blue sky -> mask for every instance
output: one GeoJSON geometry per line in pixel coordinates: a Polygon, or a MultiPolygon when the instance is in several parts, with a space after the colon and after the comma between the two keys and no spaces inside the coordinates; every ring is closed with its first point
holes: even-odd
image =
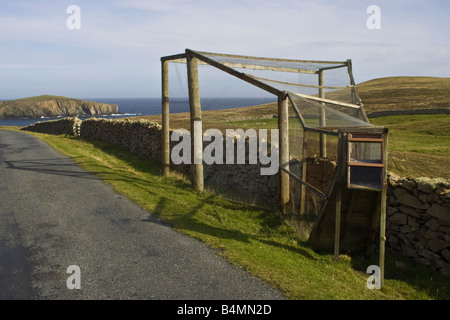
{"type": "MultiPolygon", "coordinates": [[[[288,0],[284,1],[264,0],[74,0],[67,1],[2,0],[0,4],[0,99],[12,99],[43,94],[61,95],[79,98],[160,97],[160,57],[183,52],[187,48],[196,50],[258,56],[300,59],[329,60],[341,60],[352,59],[356,83],[380,77],[395,76],[427,76],[450,77],[450,43],[448,34],[450,30],[450,1],[401,0],[381,1],[319,0],[288,0]],[[69,30],[65,24],[70,15],[66,13],[67,7],[74,4],[81,8],[81,30],[69,30]],[[365,10],[373,4],[381,8],[381,30],[369,30],[365,22],[370,16],[365,10]]],[[[228,81],[226,77],[219,88],[206,79],[200,90],[204,96],[222,95],[228,81]]],[[[233,88],[233,94],[240,96],[255,93],[233,88]]],[[[184,77],[183,69],[177,67],[178,76],[184,77]]]]}

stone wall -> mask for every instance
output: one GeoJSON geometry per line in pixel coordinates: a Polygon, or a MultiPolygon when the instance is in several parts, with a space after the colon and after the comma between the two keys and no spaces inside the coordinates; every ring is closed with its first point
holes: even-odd
{"type": "Polygon", "coordinates": [[[100,141],[107,142],[124,148],[135,154],[145,156],[160,161],[162,153],[162,127],[157,123],[144,120],[128,121],[130,120],[117,120],[101,119],[91,118],[83,121],[80,130],[80,137],[100,141]]]}
{"type": "Polygon", "coordinates": [[[421,178],[413,179],[401,178],[395,175],[391,174],[389,178],[386,232],[387,247],[395,252],[408,256],[421,263],[429,266],[450,277],[450,182],[442,179],[435,179],[421,178]]]}
{"type": "Polygon", "coordinates": [[[79,135],[79,129],[83,121],[76,117],[69,117],[61,119],[39,122],[36,123],[23,128],[21,130],[44,133],[53,134],[65,134],[77,136],[79,135]]]}
{"type": "MultiPolygon", "coordinates": [[[[430,179],[426,178],[414,179],[402,178],[390,173],[388,181],[386,245],[389,250],[410,257],[437,270],[446,275],[450,275],[450,182],[440,179],[430,179]]],[[[86,138],[110,143],[123,147],[135,154],[145,156],[161,162],[162,146],[161,127],[157,122],[120,120],[90,119],[82,121],[76,118],[69,118],[56,121],[50,121],[29,126],[26,130],[60,134],[74,134],[86,138]]],[[[278,202],[278,175],[264,176],[260,174],[260,165],[239,165],[204,165],[204,175],[205,185],[217,186],[220,190],[229,191],[244,198],[274,205],[278,202]]],[[[313,157],[307,159],[307,181],[320,190],[326,192],[335,170],[336,163],[313,157]]],[[[300,185],[291,178],[291,206],[298,212],[300,185]]],[[[320,200],[311,193],[307,198],[307,208],[310,215],[314,216],[320,206],[320,200]]],[[[300,162],[296,159],[290,159],[290,170],[300,176],[300,162]]],[[[190,165],[175,165],[171,164],[171,168],[189,174],[190,165]]],[[[172,146],[178,142],[172,142],[172,146]]]]}

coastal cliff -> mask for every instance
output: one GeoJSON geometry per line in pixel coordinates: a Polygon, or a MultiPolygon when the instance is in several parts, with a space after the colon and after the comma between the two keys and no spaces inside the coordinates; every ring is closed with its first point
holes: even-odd
{"type": "Polygon", "coordinates": [[[74,116],[94,116],[116,114],[118,113],[118,106],[114,104],[108,104],[69,98],[65,97],[44,95],[46,96],[40,96],[21,99],[8,101],[0,101],[0,119],[26,118],[56,117],[61,116],[67,117],[74,116]]]}

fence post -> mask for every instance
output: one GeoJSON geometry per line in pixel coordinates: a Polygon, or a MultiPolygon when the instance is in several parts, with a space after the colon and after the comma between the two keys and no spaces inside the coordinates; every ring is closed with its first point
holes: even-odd
{"type": "MultiPolygon", "coordinates": [[[[279,136],[280,140],[279,149],[279,165],[289,171],[289,121],[288,104],[287,97],[278,97],[278,102],[279,136]]],[[[283,170],[279,170],[279,179],[280,201],[280,209],[282,213],[286,213],[286,207],[290,199],[289,188],[290,190],[289,177],[288,173],[284,172],[283,170]]]]}
{"type": "Polygon", "coordinates": [[[193,148],[191,166],[191,179],[193,188],[198,191],[203,192],[204,188],[203,171],[203,160],[199,163],[195,163],[195,158],[199,158],[203,159],[203,140],[200,131],[200,137],[198,137],[198,131],[194,129],[202,124],[201,110],[199,86],[198,73],[198,63],[197,58],[193,57],[189,52],[186,52],[187,64],[189,95],[190,106],[191,128],[191,145],[193,148]]]}
{"type": "Polygon", "coordinates": [[[162,154],[163,174],[164,178],[168,176],[170,171],[170,148],[169,125],[169,71],[169,65],[168,61],[163,60],[162,63],[162,147],[162,154]]]}

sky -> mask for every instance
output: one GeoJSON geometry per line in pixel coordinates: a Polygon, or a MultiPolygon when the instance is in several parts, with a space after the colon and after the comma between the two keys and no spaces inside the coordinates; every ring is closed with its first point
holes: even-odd
{"type": "MultiPolygon", "coordinates": [[[[161,97],[161,57],[184,52],[186,48],[201,51],[290,59],[342,61],[352,59],[354,77],[357,83],[380,77],[399,76],[421,76],[450,77],[450,1],[422,0],[304,0],[118,0],[1,0],[0,8],[0,100],[14,99],[45,94],[61,95],[76,98],[122,98],[161,97]],[[380,7],[379,20],[373,20],[374,11],[366,12],[371,4],[380,7]],[[75,4],[80,9],[78,19],[74,20],[74,12],[66,9],[75,4]],[[368,28],[367,21],[379,21],[379,29],[368,28]],[[72,27],[78,21],[79,28],[68,28],[68,19],[72,27]]],[[[259,95],[244,86],[235,88],[235,83],[227,77],[219,81],[216,74],[209,78],[207,73],[200,81],[200,89],[203,96],[234,95],[238,96],[259,95]]],[[[179,81],[172,85],[171,95],[181,95],[186,69],[171,66],[172,81],[179,81]]]]}

